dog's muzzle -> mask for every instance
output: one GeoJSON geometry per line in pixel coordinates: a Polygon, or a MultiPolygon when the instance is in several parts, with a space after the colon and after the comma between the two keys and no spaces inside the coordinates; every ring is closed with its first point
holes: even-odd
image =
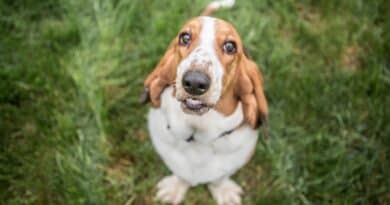
{"type": "Polygon", "coordinates": [[[200,115],[206,113],[210,107],[202,99],[203,95],[210,89],[211,81],[209,75],[201,71],[191,70],[183,74],[182,81],[182,86],[188,97],[183,100],[182,103],[183,110],[187,113],[192,114],[196,114],[200,115]]]}

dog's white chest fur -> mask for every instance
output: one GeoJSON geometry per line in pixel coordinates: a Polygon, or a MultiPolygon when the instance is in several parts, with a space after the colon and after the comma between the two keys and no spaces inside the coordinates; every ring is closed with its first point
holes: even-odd
{"type": "Polygon", "coordinates": [[[148,115],[148,127],[154,147],[172,172],[192,185],[213,182],[230,176],[246,163],[256,145],[258,132],[246,125],[238,127],[243,122],[243,115],[241,105],[237,106],[236,112],[229,116],[225,116],[213,110],[212,110],[201,116],[187,114],[182,111],[180,103],[172,95],[173,90],[171,87],[164,90],[161,96],[161,106],[157,109],[152,108],[148,115]],[[229,134],[225,133],[235,128],[237,128],[229,134]]]}

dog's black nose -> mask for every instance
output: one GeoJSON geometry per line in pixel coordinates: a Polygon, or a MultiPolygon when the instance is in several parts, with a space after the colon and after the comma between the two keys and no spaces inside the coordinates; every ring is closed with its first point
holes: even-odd
{"type": "Polygon", "coordinates": [[[205,73],[198,71],[187,71],[189,72],[185,73],[182,79],[182,84],[185,91],[192,95],[201,95],[203,94],[209,89],[210,85],[210,78],[205,73]]]}

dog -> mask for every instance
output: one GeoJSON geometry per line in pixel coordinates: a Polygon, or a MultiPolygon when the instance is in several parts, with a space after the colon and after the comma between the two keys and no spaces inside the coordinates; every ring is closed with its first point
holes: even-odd
{"type": "Polygon", "coordinates": [[[144,92],[140,98],[143,103],[150,102],[152,106],[148,114],[148,128],[154,147],[166,165],[173,174],[162,179],[157,185],[157,192],[156,199],[162,203],[177,204],[182,202],[187,191],[191,187],[201,184],[207,184],[212,196],[219,205],[236,205],[241,204],[242,188],[229,178],[248,162],[253,154],[257,143],[259,126],[266,124],[268,109],[263,87],[263,77],[255,62],[250,59],[246,54],[239,35],[232,25],[225,21],[209,16],[219,8],[233,6],[234,0],[213,1],[204,11],[203,14],[188,21],[170,44],[166,52],[154,70],[149,74],[144,82],[144,92]]]}

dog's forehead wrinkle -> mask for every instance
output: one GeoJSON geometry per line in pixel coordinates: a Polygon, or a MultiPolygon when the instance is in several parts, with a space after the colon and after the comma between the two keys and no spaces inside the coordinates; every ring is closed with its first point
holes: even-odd
{"type": "Polygon", "coordinates": [[[201,42],[200,43],[200,47],[204,49],[208,48],[209,49],[214,47],[215,33],[215,24],[216,20],[214,18],[208,17],[202,17],[202,27],[200,35],[201,42]]]}

